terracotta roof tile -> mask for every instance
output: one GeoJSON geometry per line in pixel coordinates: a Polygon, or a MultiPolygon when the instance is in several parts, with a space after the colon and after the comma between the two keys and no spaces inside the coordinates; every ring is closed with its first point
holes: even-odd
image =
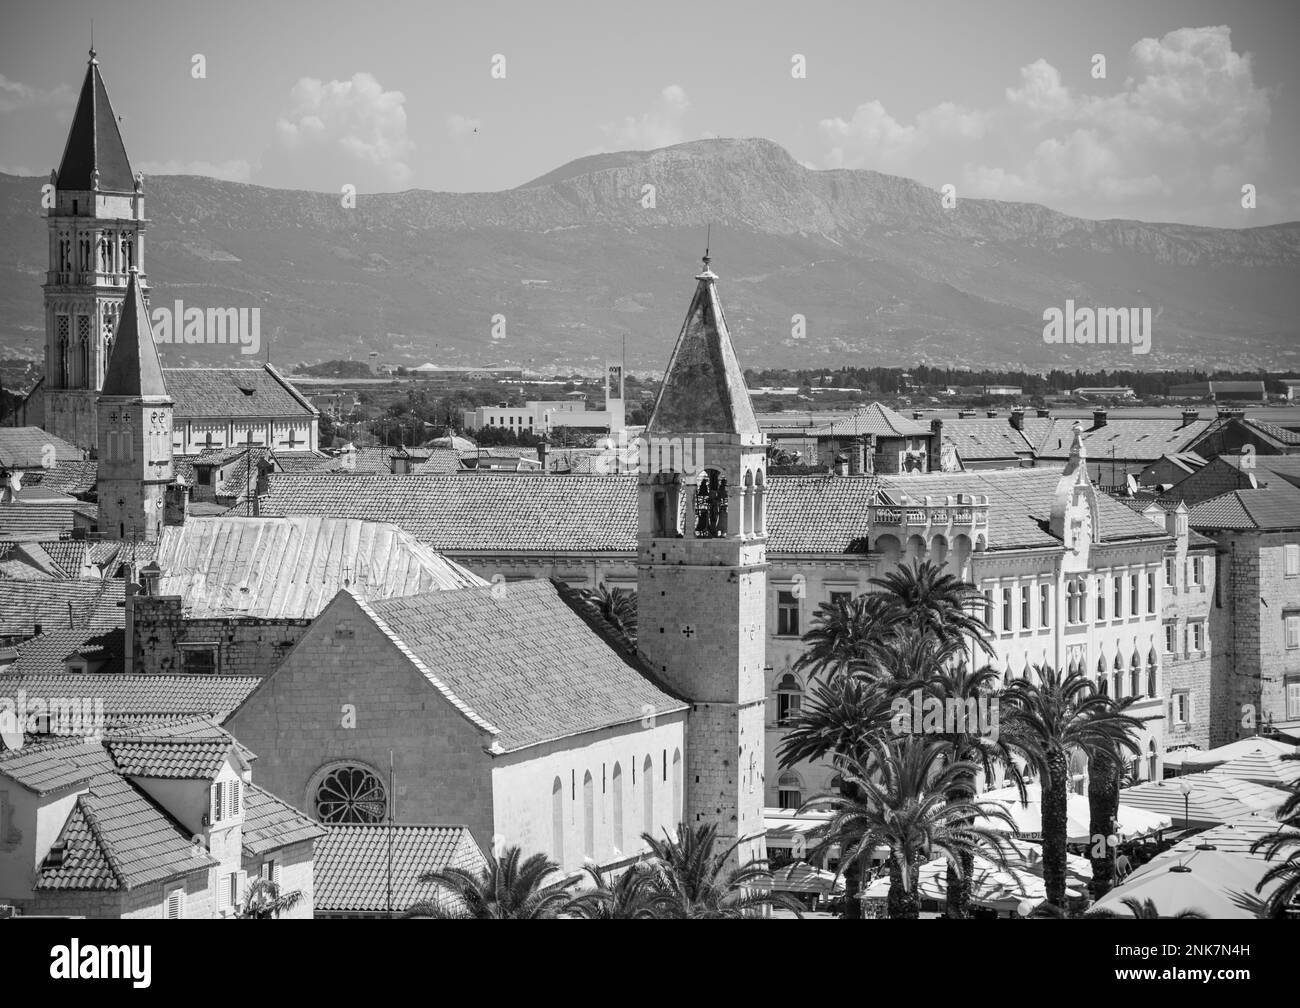
{"type": "Polygon", "coordinates": [[[403,912],[420,901],[434,898],[435,889],[418,881],[423,873],[455,867],[474,872],[485,866],[485,859],[466,826],[448,826],[397,824],[391,827],[382,825],[329,826],[325,836],[317,842],[315,850],[314,908],[318,912],[350,913],[403,912]],[[389,860],[390,838],[392,853],[392,897],[389,901],[389,860]]]}
{"type": "Polygon", "coordinates": [[[95,524],[98,513],[97,505],[82,502],[70,503],[24,503],[0,504],[0,539],[24,541],[58,538],[78,527],[86,528],[95,524]]]}
{"type": "Polygon", "coordinates": [[[0,427],[0,467],[30,469],[43,468],[47,461],[59,464],[84,461],[87,453],[37,426],[20,427],[0,427]]]}
{"type": "Polygon", "coordinates": [[[45,646],[46,659],[39,662],[29,659],[27,644],[21,645],[16,671],[0,673],[0,692],[10,696],[20,690],[33,697],[89,697],[103,702],[105,723],[110,727],[148,722],[170,721],[182,716],[207,715],[222,721],[262,682],[261,677],[243,676],[124,674],[120,672],[68,673],[63,670],[61,654],[69,653],[65,643],[45,646]],[[41,665],[47,666],[48,671],[27,671],[41,665]]]}
{"type": "Polygon", "coordinates": [[[120,773],[130,776],[161,779],[214,779],[224,765],[233,745],[233,741],[216,738],[152,738],[145,736],[116,736],[104,742],[120,773]]]}
{"type": "Polygon", "coordinates": [[[233,417],[269,418],[312,414],[316,412],[286,380],[271,367],[221,369],[207,368],[163,369],[168,392],[174,402],[174,415],[178,418],[233,417]]]}
{"type": "Polygon", "coordinates": [[[124,582],[120,580],[87,578],[83,579],[34,579],[18,581],[0,580],[0,636],[11,635],[32,636],[37,622],[46,630],[68,629],[71,621],[72,627],[105,630],[124,626],[124,582]]]}
{"type": "Polygon", "coordinates": [[[246,855],[257,856],[297,843],[324,836],[327,829],[267,791],[253,784],[247,784],[244,793],[244,822],[242,832],[243,849],[246,855]]]}

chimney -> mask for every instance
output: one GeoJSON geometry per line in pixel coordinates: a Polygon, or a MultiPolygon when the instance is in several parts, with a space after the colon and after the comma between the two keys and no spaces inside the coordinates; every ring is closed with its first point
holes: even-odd
{"type": "Polygon", "coordinates": [[[156,561],[152,561],[141,570],[139,576],[144,595],[157,598],[159,582],[162,572],[156,561]]]}
{"type": "Polygon", "coordinates": [[[1010,423],[1013,428],[1018,431],[1023,431],[1024,411],[1023,407],[1016,407],[1011,410],[1010,417],[1010,423]]]}
{"type": "Polygon", "coordinates": [[[1051,414],[1050,409],[1044,408],[1039,408],[1035,411],[1038,418],[1050,418],[1051,414]]]}
{"type": "Polygon", "coordinates": [[[834,471],[837,476],[844,476],[848,475],[849,464],[847,455],[840,453],[835,456],[834,471]]]}
{"type": "Polygon", "coordinates": [[[1182,412],[1182,422],[1181,426],[1185,427],[1195,422],[1199,419],[1199,410],[1194,410],[1184,409],[1182,412]]]}
{"type": "Polygon", "coordinates": [[[546,439],[542,438],[537,445],[538,456],[541,466],[541,472],[544,476],[548,473],[547,464],[547,451],[548,445],[546,439]]]}
{"type": "Polygon", "coordinates": [[[863,471],[863,446],[860,438],[855,438],[850,441],[847,452],[848,460],[848,475],[861,475],[863,471]]]}
{"type": "Polygon", "coordinates": [[[40,636],[42,632],[42,625],[39,620],[34,623],[34,636],[40,636]]]}
{"type": "Polygon", "coordinates": [[[1093,429],[1098,429],[1107,425],[1108,417],[1107,409],[1093,409],[1093,429]]]}
{"type": "Polygon", "coordinates": [[[1217,418],[1222,419],[1240,419],[1244,417],[1244,408],[1232,408],[1220,407],[1217,411],[1217,418]]]}

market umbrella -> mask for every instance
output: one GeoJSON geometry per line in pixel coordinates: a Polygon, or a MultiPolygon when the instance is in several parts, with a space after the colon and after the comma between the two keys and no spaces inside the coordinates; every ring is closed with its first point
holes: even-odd
{"type": "Polygon", "coordinates": [[[1293,787],[1300,778],[1300,760],[1284,759],[1274,753],[1258,750],[1242,755],[1214,768],[1212,772],[1270,787],[1285,788],[1293,787]]]}
{"type": "MultiPolygon", "coordinates": [[[[1037,784],[1028,786],[1029,805],[1022,805],[1014,788],[987,792],[979,796],[979,800],[992,800],[1003,806],[1014,824],[1011,830],[1016,836],[1034,839],[1041,838],[1042,822],[1041,791],[1037,784]]],[[[1152,834],[1171,827],[1172,821],[1170,817],[1157,811],[1136,808],[1123,803],[1123,793],[1121,793],[1121,804],[1117,812],[1116,833],[1123,839],[1131,839],[1152,834]]],[[[1067,842],[1074,844],[1090,844],[1092,837],[1088,797],[1070,792],[1067,796],[1067,842]]],[[[978,819],[977,824],[984,828],[1008,833],[1007,824],[991,817],[978,819]]]]}
{"type": "Polygon", "coordinates": [[[1158,781],[1148,781],[1120,790],[1121,804],[1165,815],[1177,826],[1202,827],[1211,826],[1253,814],[1271,815],[1286,798],[1286,793],[1213,772],[1204,772],[1158,781]]]}
{"type": "Polygon", "coordinates": [[[1090,910],[1110,910],[1128,917],[1132,912],[1121,903],[1126,897],[1140,901],[1151,900],[1163,917],[1172,917],[1184,910],[1195,910],[1212,919],[1251,919],[1263,916],[1267,892],[1261,897],[1254,889],[1267,870],[1267,863],[1237,853],[1210,848],[1198,847],[1191,850],[1167,851],[1136,871],[1096,903],[1090,910]]]}
{"type": "MultiPolygon", "coordinates": [[[[1261,752],[1279,756],[1297,752],[1297,747],[1269,738],[1255,736],[1236,741],[1207,751],[1191,750],[1184,750],[1175,755],[1182,758],[1176,762],[1184,773],[1206,770],[1223,764],[1250,753],[1261,752]]],[[[1166,766],[1174,765],[1167,756],[1165,762],[1166,766]]]]}

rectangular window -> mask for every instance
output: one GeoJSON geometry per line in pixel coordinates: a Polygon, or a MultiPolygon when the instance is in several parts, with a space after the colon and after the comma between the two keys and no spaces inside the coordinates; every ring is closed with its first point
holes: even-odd
{"type": "Polygon", "coordinates": [[[1288,720],[1295,720],[1300,719],[1300,679],[1293,678],[1286,681],[1285,686],[1286,707],[1288,720]]]}
{"type": "Polygon", "coordinates": [[[1189,628],[1191,640],[1191,645],[1190,650],[1195,653],[1200,653],[1204,651],[1204,625],[1202,621],[1189,622],[1189,628]]]}
{"type": "Polygon", "coordinates": [[[228,875],[225,897],[228,904],[233,907],[239,905],[239,872],[233,872],[228,875]]]}
{"type": "Polygon", "coordinates": [[[799,602],[793,591],[778,591],[777,602],[778,614],[778,622],[777,632],[778,636],[798,636],[800,632],[799,625],[799,602]]]}
{"type": "Polygon", "coordinates": [[[1192,576],[1192,584],[1199,586],[1203,586],[1204,580],[1204,561],[1202,557],[1197,557],[1192,560],[1191,566],[1192,576]]]}
{"type": "Polygon", "coordinates": [[[1021,615],[1022,629],[1032,629],[1032,611],[1031,590],[1031,586],[1022,586],[1021,591],[1021,615]]]}
{"type": "Polygon", "coordinates": [[[1050,606],[1050,588],[1047,584],[1040,587],[1040,625],[1044,628],[1050,628],[1052,624],[1050,606]]]}
{"type": "Polygon", "coordinates": [[[1013,618],[1012,589],[1008,587],[1002,589],[1002,630],[1007,633],[1013,629],[1013,618]]]}
{"type": "Polygon", "coordinates": [[[1171,587],[1175,586],[1175,578],[1176,564],[1174,558],[1166,558],[1164,562],[1164,582],[1166,586],[1171,587]]]}
{"type": "Polygon", "coordinates": [[[1191,701],[1190,692],[1181,691],[1173,694],[1171,704],[1174,723],[1180,726],[1190,725],[1191,713],[1191,701]]]}
{"type": "Polygon", "coordinates": [[[1096,622],[1103,622],[1106,618],[1106,596],[1104,579],[1099,577],[1096,581],[1096,592],[1097,596],[1096,617],[1096,622]]]}
{"type": "Polygon", "coordinates": [[[1286,544],[1284,547],[1284,574],[1288,577],[1300,576],[1300,544],[1286,544]]]}
{"type": "Polygon", "coordinates": [[[186,674],[216,674],[218,670],[218,644],[200,644],[188,645],[180,645],[182,671],[186,674]]]}
{"type": "Polygon", "coordinates": [[[852,601],[852,591],[847,591],[838,590],[829,592],[829,600],[831,604],[837,608],[846,605],[852,601]]]}
{"type": "Polygon", "coordinates": [[[1176,651],[1176,623],[1171,622],[1164,624],[1164,650],[1166,654],[1174,654],[1176,651]]]}
{"type": "Polygon", "coordinates": [[[1119,619],[1123,617],[1123,580],[1122,576],[1116,575],[1113,580],[1113,608],[1112,619],[1119,619]]]}
{"type": "Polygon", "coordinates": [[[225,811],[223,818],[234,818],[239,814],[240,804],[240,781],[227,781],[224,789],[225,811]]]}
{"type": "Polygon", "coordinates": [[[1140,612],[1140,586],[1138,573],[1130,575],[1130,615],[1137,616],[1140,612]]]}
{"type": "Polygon", "coordinates": [[[215,824],[224,818],[224,794],[225,786],[224,782],[218,781],[212,785],[211,792],[212,800],[211,823],[215,824]]]}
{"type": "Polygon", "coordinates": [[[1300,648],[1300,613],[1288,613],[1284,615],[1285,627],[1285,645],[1287,649],[1293,649],[1300,648]]]}
{"type": "Polygon", "coordinates": [[[994,626],[994,610],[993,593],[991,589],[984,590],[985,602],[984,622],[991,630],[994,626]]]}
{"type": "Polygon", "coordinates": [[[1152,614],[1156,612],[1156,577],[1154,572],[1148,572],[1147,577],[1147,612],[1152,614]]]}

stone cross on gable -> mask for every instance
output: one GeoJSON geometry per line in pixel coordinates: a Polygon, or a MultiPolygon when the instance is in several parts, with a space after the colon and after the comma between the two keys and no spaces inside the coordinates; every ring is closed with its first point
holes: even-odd
{"type": "Polygon", "coordinates": [[[692,625],[683,625],[680,630],[681,635],[689,639],[693,638],[696,632],[692,625]]]}

